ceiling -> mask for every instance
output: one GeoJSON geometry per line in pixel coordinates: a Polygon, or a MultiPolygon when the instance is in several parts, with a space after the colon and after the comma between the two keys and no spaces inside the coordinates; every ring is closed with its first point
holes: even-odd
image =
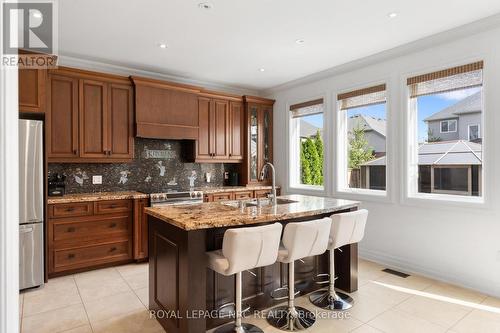
{"type": "Polygon", "coordinates": [[[500,12],[500,0],[421,0],[417,1],[387,0],[370,1],[360,0],[209,0],[213,7],[209,10],[198,8],[199,0],[59,0],[59,54],[177,76],[187,79],[200,80],[255,90],[267,89],[301,77],[368,56],[412,41],[484,18],[500,12]],[[165,43],[169,46],[163,50],[158,43],[165,43]],[[393,11],[398,14],[395,18],[388,18],[393,11]],[[296,44],[297,39],[305,40],[303,44],[296,44]]]}

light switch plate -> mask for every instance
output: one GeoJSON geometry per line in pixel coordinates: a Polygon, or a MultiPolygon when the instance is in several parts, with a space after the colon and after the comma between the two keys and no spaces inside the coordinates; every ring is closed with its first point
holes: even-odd
{"type": "Polygon", "coordinates": [[[95,184],[102,184],[102,176],[100,175],[94,175],[92,178],[92,183],[95,184]]]}

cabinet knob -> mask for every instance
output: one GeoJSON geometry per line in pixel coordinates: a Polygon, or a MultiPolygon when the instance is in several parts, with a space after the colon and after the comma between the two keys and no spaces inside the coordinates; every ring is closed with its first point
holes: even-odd
{"type": "Polygon", "coordinates": [[[73,155],[77,155],[77,151],[75,148],[73,151],[73,155]]]}
{"type": "Polygon", "coordinates": [[[110,228],[114,228],[118,225],[115,223],[111,223],[110,226],[110,228]]]}
{"type": "Polygon", "coordinates": [[[73,259],[75,256],[76,255],[71,253],[69,254],[68,255],[68,259],[73,259]]]}
{"type": "Polygon", "coordinates": [[[110,252],[113,252],[117,250],[117,248],[116,247],[112,247],[110,250],[110,252]]]}
{"type": "Polygon", "coordinates": [[[67,232],[75,232],[76,228],[75,230],[75,227],[69,227],[68,229],[67,227],[67,232]]]}

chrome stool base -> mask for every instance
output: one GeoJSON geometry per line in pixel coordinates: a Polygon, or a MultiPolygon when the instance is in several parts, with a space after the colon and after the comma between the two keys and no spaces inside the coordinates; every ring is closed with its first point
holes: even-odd
{"type": "Polygon", "coordinates": [[[293,316],[288,306],[281,306],[271,309],[269,312],[267,318],[268,323],[272,326],[279,329],[289,331],[291,332],[304,330],[310,327],[315,323],[316,319],[314,314],[310,311],[304,308],[300,307],[294,307],[296,314],[293,316]]]}
{"type": "Polygon", "coordinates": [[[244,323],[237,329],[236,330],[236,326],[234,323],[230,323],[220,327],[213,332],[216,333],[264,333],[260,328],[254,325],[250,324],[244,323]]]}
{"type": "Polygon", "coordinates": [[[320,308],[328,310],[343,311],[350,309],[353,305],[354,301],[349,295],[340,292],[336,292],[337,297],[331,296],[329,290],[319,290],[310,294],[309,298],[312,303],[316,306],[320,308]]]}

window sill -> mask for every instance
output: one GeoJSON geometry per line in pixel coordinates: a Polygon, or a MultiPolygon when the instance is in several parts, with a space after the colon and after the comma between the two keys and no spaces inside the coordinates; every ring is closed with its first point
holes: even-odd
{"type": "Polygon", "coordinates": [[[467,208],[484,209],[488,207],[483,195],[483,197],[476,197],[456,195],[445,194],[427,193],[417,193],[406,197],[403,200],[403,204],[406,204],[418,206],[423,206],[427,207],[432,206],[438,208],[454,208],[458,207],[463,208],[467,208]]]}
{"type": "Polygon", "coordinates": [[[306,193],[304,194],[306,194],[310,193],[315,195],[324,194],[325,194],[325,190],[324,186],[308,185],[290,185],[288,189],[288,192],[294,192],[300,194],[306,193]]]}
{"type": "Polygon", "coordinates": [[[357,189],[344,189],[336,191],[335,196],[341,198],[353,200],[359,200],[368,201],[383,202],[388,203],[392,202],[387,192],[388,191],[379,190],[357,189]]]}

